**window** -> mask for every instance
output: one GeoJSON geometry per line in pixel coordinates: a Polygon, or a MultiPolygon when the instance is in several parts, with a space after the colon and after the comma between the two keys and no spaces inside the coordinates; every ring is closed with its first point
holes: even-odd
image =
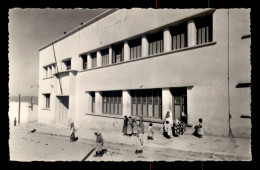
{"type": "Polygon", "coordinates": [[[65,62],[64,60],[65,68],[66,70],[70,70],[71,68],[71,60],[66,60],[65,62]]]}
{"type": "Polygon", "coordinates": [[[141,48],[141,39],[136,39],[138,40],[129,41],[130,53],[130,59],[140,58],[141,56],[141,51],[142,53],[141,48]]]}
{"type": "Polygon", "coordinates": [[[145,90],[133,90],[131,91],[132,107],[132,114],[135,116],[141,115],[144,117],[159,119],[162,119],[162,90],[160,89],[149,89],[145,90]]]}
{"type": "Polygon", "coordinates": [[[91,61],[92,68],[98,67],[97,66],[97,53],[95,52],[90,54],[91,59],[92,63],[91,61]]]}
{"type": "Polygon", "coordinates": [[[45,108],[50,108],[50,94],[44,94],[45,98],[45,108]]]}
{"type": "Polygon", "coordinates": [[[52,77],[52,66],[51,64],[48,68],[48,74],[49,72],[48,76],[49,75],[48,77],[52,77]]]}
{"type": "Polygon", "coordinates": [[[52,75],[56,73],[56,64],[53,64],[52,67],[53,67],[52,71],[52,75]]]}
{"type": "Polygon", "coordinates": [[[53,73],[54,75],[55,73],[56,64],[52,64],[50,65],[42,67],[44,68],[45,76],[45,78],[53,77],[53,73]]]}
{"type": "Polygon", "coordinates": [[[94,113],[95,113],[95,92],[90,92],[91,100],[91,112],[94,113]]]}
{"type": "Polygon", "coordinates": [[[45,78],[48,78],[48,67],[43,67],[44,69],[45,74],[45,78]]]}
{"type": "Polygon", "coordinates": [[[118,63],[124,61],[124,57],[123,52],[124,54],[123,46],[122,42],[121,44],[115,45],[112,47],[112,63],[118,63]]]}
{"type": "Polygon", "coordinates": [[[122,114],[122,91],[110,91],[108,92],[102,92],[102,97],[103,101],[102,108],[103,113],[108,114],[122,114]]]}
{"type": "Polygon", "coordinates": [[[106,50],[101,50],[102,62],[102,66],[108,65],[109,63],[109,49],[104,49],[106,50]]]}
{"type": "Polygon", "coordinates": [[[83,66],[83,70],[87,69],[87,55],[83,55],[81,56],[82,58],[83,66]]]}
{"type": "Polygon", "coordinates": [[[180,49],[186,47],[187,47],[187,27],[184,23],[184,25],[182,25],[171,28],[172,42],[172,50],[180,49]]]}
{"type": "Polygon", "coordinates": [[[197,43],[198,45],[201,44],[209,42],[213,41],[212,40],[212,15],[208,16],[204,18],[201,18],[196,20],[195,23],[197,30],[197,43]]]}
{"type": "Polygon", "coordinates": [[[148,36],[149,50],[149,55],[153,55],[155,54],[162,53],[163,51],[163,32],[158,32],[160,33],[153,34],[148,36]]]}

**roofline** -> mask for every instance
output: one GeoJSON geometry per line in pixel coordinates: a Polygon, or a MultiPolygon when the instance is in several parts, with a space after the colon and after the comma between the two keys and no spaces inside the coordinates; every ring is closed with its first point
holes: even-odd
{"type": "Polygon", "coordinates": [[[46,48],[55,43],[60,41],[69,36],[73,34],[90,25],[95,22],[96,22],[101,19],[105,17],[118,10],[117,8],[113,9],[109,9],[95,17],[90,20],[82,25],[79,26],[65,34],[53,41],[49,43],[38,49],[38,51],[40,51],[46,48]]]}

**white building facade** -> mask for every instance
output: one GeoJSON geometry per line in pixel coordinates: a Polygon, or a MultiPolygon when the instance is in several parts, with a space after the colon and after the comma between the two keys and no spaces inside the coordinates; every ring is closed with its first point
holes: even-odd
{"type": "Polygon", "coordinates": [[[205,134],[213,135],[243,137],[251,137],[251,113],[250,74],[251,70],[250,59],[250,10],[244,9],[229,10],[225,9],[189,9],[185,10],[169,9],[112,9],[105,12],[93,19],[43,47],[39,51],[39,122],[55,127],[68,127],[72,121],[79,128],[122,131],[123,119],[125,115],[135,117],[142,114],[147,128],[149,122],[153,122],[156,129],[160,130],[167,110],[171,110],[175,119],[180,117],[181,111],[187,115],[187,123],[196,125],[199,118],[203,118],[205,134]]]}

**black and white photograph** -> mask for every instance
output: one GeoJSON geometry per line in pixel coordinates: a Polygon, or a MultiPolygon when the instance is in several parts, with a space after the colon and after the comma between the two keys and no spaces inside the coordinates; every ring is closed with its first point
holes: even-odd
{"type": "Polygon", "coordinates": [[[139,161],[151,162],[158,161],[174,162],[179,161],[252,161],[251,138],[252,125],[251,120],[251,104],[252,100],[251,85],[251,31],[250,8],[228,8],[224,9],[206,8],[167,9],[139,8],[76,8],[72,9],[44,8],[11,8],[8,14],[9,51],[8,55],[9,65],[9,148],[10,161],[26,162],[37,161],[106,161],[120,162],[139,161]]]}

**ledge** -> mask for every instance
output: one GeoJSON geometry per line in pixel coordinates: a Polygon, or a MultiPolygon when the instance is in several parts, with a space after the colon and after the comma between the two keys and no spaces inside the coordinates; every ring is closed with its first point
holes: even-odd
{"type": "Polygon", "coordinates": [[[43,78],[43,80],[54,78],[54,76],[50,77],[43,78]]]}
{"type": "Polygon", "coordinates": [[[169,54],[176,53],[188,50],[197,49],[195,48],[200,48],[208,46],[214,45],[217,43],[215,42],[208,42],[210,43],[199,44],[201,45],[196,45],[191,47],[187,47],[180,49],[170,51],[166,52],[163,52],[161,53],[148,56],[146,56],[130,60],[126,61],[123,61],[118,63],[114,63],[109,65],[96,67],[95,68],[87,69],[79,71],[79,73],[87,71],[91,71],[92,70],[104,68],[113,66],[127,63],[132,62],[138,61],[141,60],[149,59],[155,57],[157,57],[169,54]]]}
{"type": "MultiPolygon", "coordinates": [[[[113,118],[118,119],[123,119],[125,118],[121,115],[111,114],[103,114],[103,113],[101,114],[88,113],[84,114],[87,115],[101,117],[113,118]]],[[[143,121],[146,122],[161,123],[163,123],[163,120],[150,118],[143,118],[143,121]]],[[[132,114],[132,118],[133,117],[137,120],[139,121],[140,120],[138,116],[133,116],[132,114]]]]}
{"type": "Polygon", "coordinates": [[[52,110],[49,108],[42,108],[42,110],[52,110]]]}
{"type": "Polygon", "coordinates": [[[240,118],[251,118],[251,114],[244,114],[240,116],[242,117],[240,118]]]}
{"type": "Polygon", "coordinates": [[[56,73],[55,73],[52,75],[58,76],[59,74],[73,72],[78,72],[78,70],[67,70],[63,71],[60,71],[56,73]]]}

